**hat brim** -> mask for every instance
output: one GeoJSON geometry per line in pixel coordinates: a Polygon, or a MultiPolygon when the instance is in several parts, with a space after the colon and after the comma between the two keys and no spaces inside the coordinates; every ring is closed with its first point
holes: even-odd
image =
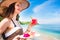
{"type": "Polygon", "coordinates": [[[2,6],[10,7],[9,6],[9,5],[15,2],[20,2],[22,5],[23,9],[27,9],[25,8],[29,7],[29,2],[26,0],[6,0],[2,2],[1,5],[2,6]]]}
{"type": "MultiPolygon", "coordinates": [[[[20,2],[22,6],[22,10],[23,10],[29,7],[30,3],[26,0],[3,0],[0,4],[1,7],[9,7],[9,5],[15,2],[20,2]]],[[[0,9],[1,10],[0,13],[3,12],[1,8],[0,9]]]]}

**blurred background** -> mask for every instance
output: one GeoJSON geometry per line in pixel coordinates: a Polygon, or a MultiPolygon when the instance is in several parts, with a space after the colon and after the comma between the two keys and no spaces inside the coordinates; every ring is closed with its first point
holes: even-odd
{"type": "MultiPolygon", "coordinates": [[[[32,18],[36,18],[38,22],[38,24],[37,25],[33,27],[31,31],[33,31],[37,33],[37,36],[31,40],[60,40],[60,0],[28,0],[30,3],[30,7],[25,10],[22,11],[19,15],[19,20],[21,24],[21,25],[25,31],[27,28],[29,23],[31,22],[32,18]],[[38,35],[39,33],[39,37],[38,35]]],[[[2,19],[2,17],[0,17],[0,22],[2,19]]]]}

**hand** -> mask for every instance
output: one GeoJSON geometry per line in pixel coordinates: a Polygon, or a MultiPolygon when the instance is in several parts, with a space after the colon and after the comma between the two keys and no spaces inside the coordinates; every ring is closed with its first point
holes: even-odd
{"type": "Polygon", "coordinates": [[[30,22],[30,26],[33,26],[37,24],[37,19],[32,19],[31,24],[30,22]]]}
{"type": "Polygon", "coordinates": [[[32,20],[27,29],[25,32],[28,33],[31,31],[32,27],[36,25],[37,23],[37,19],[32,19],[32,20]]]}
{"type": "Polygon", "coordinates": [[[24,33],[24,37],[29,38],[34,37],[35,36],[35,32],[31,32],[29,33],[24,33]]]}

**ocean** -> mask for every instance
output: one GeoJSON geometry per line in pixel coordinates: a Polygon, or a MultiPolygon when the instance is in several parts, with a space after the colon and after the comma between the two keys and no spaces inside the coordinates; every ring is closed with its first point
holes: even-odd
{"type": "MultiPolygon", "coordinates": [[[[36,38],[34,40],[40,40],[41,39],[41,40],[46,40],[42,38],[42,36],[45,38],[46,37],[46,38],[50,38],[50,39],[47,39],[47,40],[55,40],[56,39],[56,40],[60,40],[60,25],[59,24],[39,24],[39,25],[35,25],[32,29],[31,31],[33,31],[36,32],[40,34],[39,39],[37,39],[36,38]],[[52,39],[53,37],[54,39],[52,39]],[[46,36],[44,37],[44,36],[46,36]]],[[[28,25],[21,25],[23,28],[24,31],[26,31],[27,27],[28,27],[28,25]]],[[[38,34],[37,35],[38,35],[38,34]]]]}

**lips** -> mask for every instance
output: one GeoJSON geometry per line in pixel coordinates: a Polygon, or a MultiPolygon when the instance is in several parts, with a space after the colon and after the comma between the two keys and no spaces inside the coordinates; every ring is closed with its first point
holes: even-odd
{"type": "Polygon", "coordinates": [[[20,9],[16,9],[19,11],[20,11],[20,9]]]}

